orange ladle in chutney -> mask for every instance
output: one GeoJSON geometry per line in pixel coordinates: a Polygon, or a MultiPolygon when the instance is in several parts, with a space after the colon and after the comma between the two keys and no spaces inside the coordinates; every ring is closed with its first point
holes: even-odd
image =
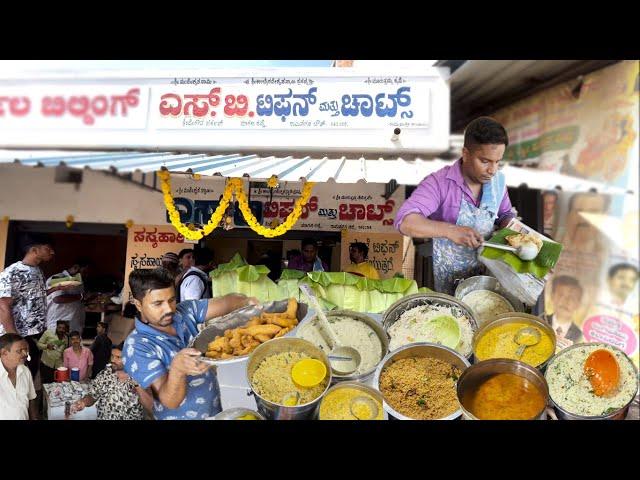
{"type": "Polygon", "coordinates": [[[600,349],[591,353],[584,364],[584,372],[591,384],[594,392],[598,396],[605,396],[610,394],[618,387],[620,376],[620,371],[619,366],[614,356],[607,350],[600,349]]]}

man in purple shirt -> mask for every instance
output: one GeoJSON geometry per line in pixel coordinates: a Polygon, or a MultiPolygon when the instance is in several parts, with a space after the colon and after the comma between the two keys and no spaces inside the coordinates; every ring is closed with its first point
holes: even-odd
{"type": "Polygon", "coordinates": [[[318,248],[315,240],[311,238],[306,238],[302,240],[302,254],[291,259],[288,265],[288,268],[298,270],[305,272],[318,271],[328,271],[328,267],[326,263],[318,257],[318,248]]]}
{"type": "Polygon", "coordinates": [[[480,117],[471,122],[465,129],[463,155],[457,162],[426,177],[400,208],[395,220],[395,228],[403,234],[418,238],[433,238],[433,249],[435,288],[438,292],[453,294],[457,280],[484,273],[484,266],[478,262],[476,250],[484,240],[490,237],[496,224],[504,228],[514,215],[503,175],[498,169],[508,143],[507,133],[503,126],[489,117],[480,117]]]}

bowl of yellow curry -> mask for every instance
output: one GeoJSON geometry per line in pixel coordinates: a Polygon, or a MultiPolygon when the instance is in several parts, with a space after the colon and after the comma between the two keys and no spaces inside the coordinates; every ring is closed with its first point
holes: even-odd
{"type": "Polygon", "coordinates": [[[331,387],[322,398],[317,410],[316,415],[319,420],[388,420],[388,413],[383,409],[383,397],[380,392],[362,383],[350,381],[338,383],[331,387]]]}
{"type": "Polygon", "coordinates": [[[457,383],[457,396],[465,419],[475,420],[541,420],[546,419],[546,410],[549,394],[547,382],[539,370],[523,362],[509,359],[496,359],[479,362],[464,370],[457,383]]]}
{"type": "Polygon", "coordinates": [[[539,369],[543,370],[555,353],[556,347],[556,336],[554,331],[547,323],[532,315],[518,312],[510,312],[498,316],[492,321],[484,325],[475,333],[473,341],[473,349],[475,361],[482,361],[499,358],[517,360],[539,369]]]}

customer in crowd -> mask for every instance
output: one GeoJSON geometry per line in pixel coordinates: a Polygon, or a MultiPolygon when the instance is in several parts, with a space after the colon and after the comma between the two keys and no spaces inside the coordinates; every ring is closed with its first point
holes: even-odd
{"type": "MultiPolygon", "coordinates": [[[[25,361],[29,353],[29,347],[26,341],[19,335],[15,333],[6,333],[0,336],[0,420],[33,420],[39,418],[33,379],[29,370],[25,365],[25,361]]],[[[3,435],[5,444],[10,441],[9,437],[3,435]]]]}
{"type": "Polygon", "coordinates": [[[207,248],[198,248],[194,250],[194,264],[187,269],[182,276],[177,288],[178,302],[189,300],[196,300],[212,298],[212,284],[211,280],[205,271],[212,260],[212,254],[207,248]]]}
{"type": "Polygon", "coordinates": [[[200,361],[201,352],[188,346],[198,332],[198,326],[207,320],[223,315],[257,301],[243,295],[233,294],[218,298],[183,302],[176,305],[176,293],[172,278],[166,270],[160,268],[155,270],[137,269],[129,275],[129,282],[135,305],[139,312],[134,331],[126,338],[123,359],[125,371],[143,388],[151,387],[154,397],[153,413],[156,419],[204,419],[219,413],[221,409],[219,386],[215,372],[209,365],[200,361]]]}
{"type": "Polygon", "coordinates": [[[173,252],[168,252],[163,255],[161,259],[162,267],[166,269],[176,280],[176,285],[179,280],[178,276],[179,277],[181,273],[180,261],[178,256],[179,255],[173,252]]]}
{"type": "Polygon", "coordinates": [[[329,269],[326,263],[319,258],[317,245],[315,240],[311,238],[306,238],[302,240],[302,254],[291,259],[288,264],[288,268],[298,270],[305,272],[318,271],[328,271],[329,269]]]}
{"type": "Polygon", "coordinates": [[[194,250],[189,248],[180,251],[178,255],[179,261],[179,265],[180,271],[184,273],[191,267],[195,265],[194,250]]]}
{"type": "Polygon", "coordinates": [[[97,334],[90,348],[94,359],[91,379],[95,378],[105,367],[108,364],[111,357],[112,343],[109,337],[107,335],[108,325],[105,321],[98,322],[96,329],[97,334]]]}
{"type": "Polygon", "coordinates": [[[54,382],[54,373],[57,368],[63,366],[63,354],[65,349],[69,347],[68,328],[69,330],[68,322],[62,320],[58,320],[54,329],[47,329],[40,338],[37,344],[38,348],[42,351],[40,370],[40,375],[41,383],[45,384],[54,382]]]}
{"type": "Polygon", "coordinates": [[[354,242],[350,244],[349,251],[351,264],[344,270],[347,272],[362,276],[371,279],[379,279],[380,275],[373,265],[367,261],[369,248],[364,242],[354,242]]]}
{"type": "Polygon", "coordinates": [[[79,368],[79,381],[85,381],[91,378],[92,369],[94,361],[93,354],[90,349],[83,346],[81,336],[78,331],[72,331],[69,336],[72,345],[63,352],[63,366],[69,369],[75,368],[79,368]]]}
{"type": "Polygon", "coordinates": [[[97,420],[143,420],[145,416],[145,410],[152,417],[153,401],[150,389],[144,389],[124,371],[124,365],[122,359],[123,343],[112,346],[110,361],[110,366],[102,370],[91,383],[89,394],[76,402],[73,406],[74,411],[78,412],[95,404],[97,411],[97,420]]]}
{"type": "Polygon", "coordinates": [[[50,261],[55,255],[50,238],[40,235],[30,235],[23,243],[24,258],[6,268],[0,275],[0,334],[7,333],[19,333],[29,345],[29,359],[26,364],[31,372],[33,379],[38,374],[40,360],[40,352],[37,346],[37,341],[46,329],[47,303],[47,295],[58,290],[65,290],[70,287],[53,287],[47,291],[44,276],[40,268],[41,264],[50,261]]]}
{"type": "MultiPolygon", "coordinates": [[[[47,329],[55,329],[57,320],[64,320],[69,321],[71,331],[77,330],[82,333],[85,323],[85,311],[83,303],[84,297],[84,285],[70,286],[63,291],[55,290],[47,296],[48,309],[47,314],[47,329]]],[[[49,290],[53,281],[58,279],[72,277],[79,273],[83,282],[89,274],[90,262],[88,259],[78,259],[75,263],[63,271],[48,278],[46,284],[49,290]]]]}

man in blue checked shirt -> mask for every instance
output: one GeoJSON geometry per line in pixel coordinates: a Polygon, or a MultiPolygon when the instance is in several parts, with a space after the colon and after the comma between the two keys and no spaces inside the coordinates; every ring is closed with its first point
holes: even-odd
{"type": "Polygon", "coordinates": [[[219,413],[221,409],[220,394],[216,375],[208,365],[198,360],[201,354],[198,350],[186,347],[198,333],[197,326],[212,318],[224,315],[249,304],[256,304],[257,300],[238,294],[231,294],[220,298],[186,301],[176,305],[176,295],[173,277],[163,268],[151,269],[136,269],[130,273],[129,282],[135,305],[140,315],[135,319],[135,328],[126,339],[122,357],[125,371],[143,388],[151,387],[154,397],[153,412],[156,419],[169,420],[203,419],[219,413]]]}

